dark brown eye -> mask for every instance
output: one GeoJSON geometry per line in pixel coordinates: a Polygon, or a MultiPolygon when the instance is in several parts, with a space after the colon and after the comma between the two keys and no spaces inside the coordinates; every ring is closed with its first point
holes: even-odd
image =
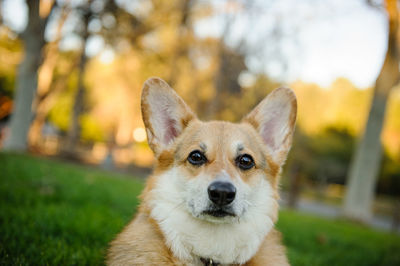
{"type": "Polygon", "coordinates": [[[255,166],[255,164],[253,158],[248,154],[242,154],[244,155],[239,155],[236,159],[236,164],[240,169],[244,170],[248,170],[255,166]]]}
{"type": "Polygon", "coordinates": [[[207,158],[205,156],[202,152],[198,150],[193,150],[189,155],[187,159],[189,162],[190,163],[193,165],[199,166],[207,162],[207,158]]]}

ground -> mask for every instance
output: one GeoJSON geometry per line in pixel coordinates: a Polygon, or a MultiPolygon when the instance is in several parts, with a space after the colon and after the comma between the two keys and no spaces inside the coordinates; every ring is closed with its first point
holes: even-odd
{"type": "MultiPolygon", "coordinates": [[[[104,258],[108,243],[133,216],[138,202],[137,197],[143,187],[143,179],[52,160],[23,155],[0,153],[0,265],[100,265],[104,263],[104,258]]],[[[398,235],[375,231],[366,227],[344,221],[323,219],[293,211],[285,210],[281,212],[277,227],[283,234],[285,244],[288,248],[289,259],[292,265],[400,265],[400,239],[398,235]]]]}

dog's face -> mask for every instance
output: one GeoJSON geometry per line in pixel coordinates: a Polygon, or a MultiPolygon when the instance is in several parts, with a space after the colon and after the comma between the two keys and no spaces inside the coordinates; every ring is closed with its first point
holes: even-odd
{"type": "Polygon", "coordinates": [[[179,182],[182,187],[182,192],[184,204],[187,210],[194,217],[218,223],[226,223],[235,222],[245,215],[248,210],[258,205],[257,190],[266,195],[272,196],[274,183],[273,173],[277,170],[276,164],[263,153],[261,141],[256,131],[248,124],[235,124],[224,122],[205,122],[195,121],[188,126],[177,140],[175,145],[161,156],[171,156],[168,162],[173,162],[175,173],[182,177],[179,182]],[[269,185],[268,191],[260,191],[260,182],[269,185]]]}
{"type": "MultiPolygon", "coordinates": [[[[223,239],[226,228],[237,231],[238,236],[230,241],[240,243],[252,230],[258,234],[254,244],[258,244],[273,225],[277,215],[277,189],[279,172],[290,147],[296,115],[296,100],[292,90],[284,88],[275,90],[238,124],[219,121],[201,122],[178,95],[163,80],[152,78],[145,83],[142,96],[142,113],[147,132],[149,144],[157,158],[157,164],[153,178],[149,181],[144,197],[149,203],[152,215],[159,223],[174,253],[181,253],[182,258],[188,257],[174,240],[185,235],[190,239],[190,232],[194,230],[208,238],[220,234],[223,239]]],[[[239,258],[226,258],[227,250],[220,250],[210,255],[225,263],[244,263],[253,252],[254,248],[239,258]]],[[[211,244],[203,248],[200,236],[197,244],[188,249],[200,256],[207,257],[211,244]]],[[[191,239],[189,243],[197,242],[191,239]]]]}

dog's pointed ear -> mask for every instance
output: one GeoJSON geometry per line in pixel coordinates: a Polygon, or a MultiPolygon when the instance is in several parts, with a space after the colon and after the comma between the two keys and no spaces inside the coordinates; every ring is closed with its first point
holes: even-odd
{"type": "Polygon", "coordinates": [[[273,91],[250,112],[243,120],[243,121],[251,124],[258,132],[262,138],[273,159],[280,165],[284,163],[292,142],[297,112],[297,101],[294,92],[289,88],[281,87],[273,91]]]}
{"type": "Polygon", "coordinates": [[[142,92],[141,103],[142,115],[147,134],[148,142],[151,148],[156,155],[158,155],[172,143],[174,142],[175,138],[179,136],[183,130],[196,116],[186,104],[166,82],[161,79],[152,77],[148,79],[144,84],[142,92]]]}

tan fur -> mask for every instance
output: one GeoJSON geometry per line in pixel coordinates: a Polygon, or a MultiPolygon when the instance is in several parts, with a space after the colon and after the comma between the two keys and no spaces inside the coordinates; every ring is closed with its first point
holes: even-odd
{"type": "MultiPolygon", "coordinates": [[[[291,137],[294,132],[290,130],[284,141],[287,146],[278,160],[271,157],[263,140],[257,132],[259,125],[257,118],[261,103],[240,124],[219,121],[203,122],[199,121],[182,100],[169,87],[166,83],[158,79],[152,79],[145,84],[142,99],[142,111],[145,124],[149,134],[149,143],[156,155],[157,161],[153,175],[147,181],[146,186],[140,197],[142,201],[136,216],[111,243],[107,258],[107,265],[189,265],[175,257],[168,247],[164,236],[159,225],[151,216],[151,208],[149,204],[157,195],[152,192],[156,185],[161,174],[173,168],[179,169],[182,174],[188,178],[195,178],[200,173],[204,173],[211,177],[215,177],[223,170],[231,177],[237,176],[251,186],[255,184],[261,173],[267,178],[273,190],[274,203],[273,211],[270,215],[272,221],[276,222],[278,214],[278,188],[281,166],[291,143],[291,137]],[[180,117],[178,121],[181,131],[171,144],[162,144],[150,121],[151,111],[147,99],[151,86],[158,86],[157,90],[172,97],[174,102],[181,107],[180,117]],[[231,145],[239,140],[240,141],[242,152],[249,154],[255,159],[256,167],[247,171],[240,171],[235,164],[234,159],[237,155],[237,150],[231,145]],[[208,162],[202,167],[193,166],[187,160],[188,153],[196,149],[201,150],[206,149],[208,162]]],[[[280,233],[273,228],[266,236],[255,255],[243,265],[289,265],[284,248],[281,243],[280,233]]],[[[294,128],[295,112],[290,114],[290,126],[294,128]]],[[[296,108],[295,97],[291,107],[296,108]]]]}
{"type": "Polygon", "coordinates": [[[281,242],[281,234],[277,230],[273,229],[266,237],[263,243],[260,247],[258,252],[250,261],[245,264],[247,266],[261,266],[259,265],[267,266],[280,265],[284,266],[285,265],[289,265],[286,255],[286,249],[282,246],[281,242]]]}

